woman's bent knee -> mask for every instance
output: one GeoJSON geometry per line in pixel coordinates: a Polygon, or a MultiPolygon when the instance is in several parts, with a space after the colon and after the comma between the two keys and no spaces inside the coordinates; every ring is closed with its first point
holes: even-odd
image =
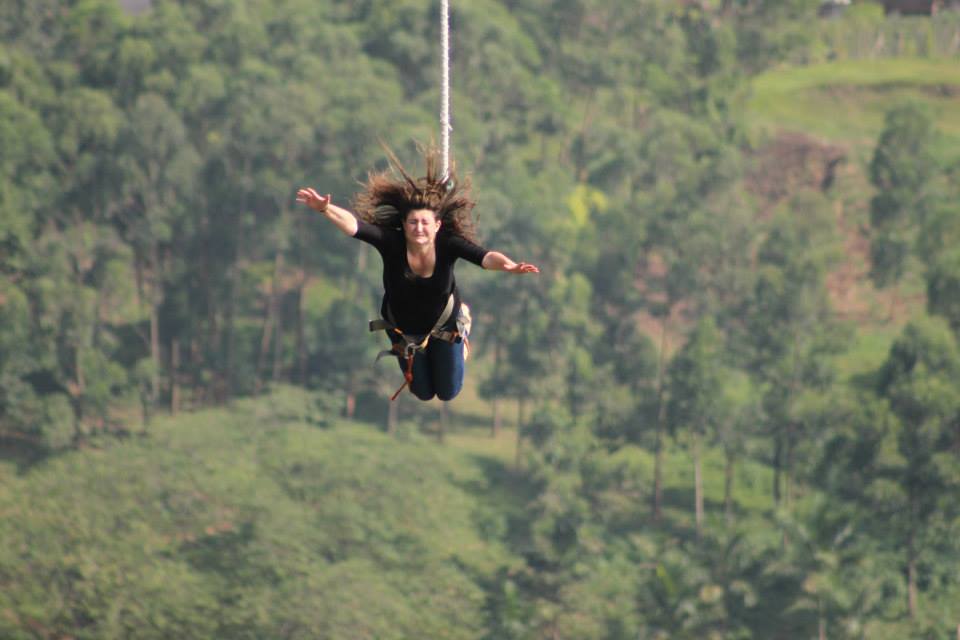
{"type": "Polygon", "coordinates": [[[409,387],[414,396],[423,401],[430,401],[436,393],[430,384],[424,384],[420,381],[414,381],[416,382],[409,387]]]}
{"type": "Polygon", "coordinates": [[[443,401],[449,401],[454,399],[460,392],[462,388],[462,383],[460,384],[446,385],[442,385],[436,391],[437,398],[443,401]]]}

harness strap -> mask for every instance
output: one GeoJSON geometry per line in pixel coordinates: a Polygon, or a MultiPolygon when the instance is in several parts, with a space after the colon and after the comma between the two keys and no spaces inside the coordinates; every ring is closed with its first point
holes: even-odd
{"type": "Polygon", "coordinates": [[[391,401],[395,400],[403,389],[412,383],[413,377],[413,364],[417,352],[425,350],[431,338],[435,338],[449,342],[454,342],[459,335],[458,331],[442,331],[441,327],[451,318],[455,303],[455,298],[452,292],[448,298],[444,309],[431,330],[422,339],[410,337],[402,332],[396,325],[389,304],[386,307],[388,319],[379,319],[368,322],[370,331],[385,330],[394,332],[401,338],[401,342],[394,343],[391,349],[382,351],[377,356],[376,361],[387,355],[393,355],[406,360],[406,367],[404,373],[405,383],[391,396],[391,401]]]}
{"type": "MultiPolygon", "coordinates": [[[[455,299],[453,294],[451,293],[441,314],[431,330],[426,335],[446,341],[452,342],[459,336],[459,332],[455,331],[445,331],[440,329],[451,318],[455,303],[455,299]]],[[[418,342],[414,339],[411,339],[398,328],[389,305],[386,305],[386,312],[387,318],[381,318],[369,321],[368,325],[371,332],[382,330],[392,331],[403,337],[405,342],[418,342]]]]}

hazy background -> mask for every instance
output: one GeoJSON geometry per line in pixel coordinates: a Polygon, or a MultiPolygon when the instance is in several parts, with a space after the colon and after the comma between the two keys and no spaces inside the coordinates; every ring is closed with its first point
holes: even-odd
{"type": "Polygon", "coordinates": [[[421,170],[415,144],[439,139],[439,3],[414,0],[0,1],[0,638],[647,639],[954,638],[960,624],[960,182],[960,15],[949,2],[822,3],[803,0],[452,0],[453,153],[461,174],[472,178],[482,244],[541,266],[540,277],[515,278],[460,264],[458,282],[476,317],[466,388],[453,403],[386,400],[403,379],[393,362],[372,363],[385,339],[366,330],[381,296],[379,257],[294,201],[296,188],[310,184],[347,207],[368,171],[385,168],[385,143],[415,172],[421,170]]]}

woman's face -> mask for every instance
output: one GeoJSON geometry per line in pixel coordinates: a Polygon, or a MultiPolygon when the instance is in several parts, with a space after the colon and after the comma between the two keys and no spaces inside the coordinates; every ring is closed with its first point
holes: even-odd
{"type": "Polygon", "coordinates": [[[408,245],[427,246],[431,246],[435,241],[436,236],[440,228],[441,222],[431,210],[427,209],[418,209],[410,211],[404,221],[403,228],[405,238],[408,245]]]}

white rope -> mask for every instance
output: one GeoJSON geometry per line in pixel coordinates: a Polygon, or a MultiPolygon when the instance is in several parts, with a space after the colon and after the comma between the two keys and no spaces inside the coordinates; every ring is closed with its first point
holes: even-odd
{"type": "Polygon", "coordinates": [[[442,165],[442,175],[444,179],[449,175],[450,135],[452,128],[450,121],[450,57],[449,34],[449,0],[441,0],[441,38],[442,60],[441,97],[441,143],[442,165]]]}

